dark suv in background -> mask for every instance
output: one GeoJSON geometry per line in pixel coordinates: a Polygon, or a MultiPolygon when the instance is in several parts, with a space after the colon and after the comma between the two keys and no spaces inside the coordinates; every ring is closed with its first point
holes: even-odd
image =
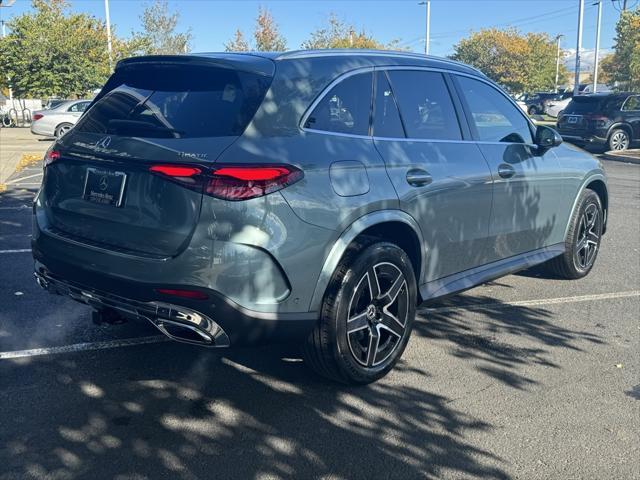
{"type": "Polygon", "coordinates": [[[640,138],[640,93],[606,93],[604,94],[594,94],[574,97],[562,114],[558,119],[557,128],[564,140],[580,145],[595,145],[604,146],[609,150],[625,150],[640,138]]]}
{"type": "Polygon", "coordinates": [[[545,110],[545,102],[550,100],[554,100],[566,98],[561,94],[553,92],[537,92],[537,93],[526,95],[522,100],[525,104],[527,108],[526,111],[530,115],[542,114],[545,110]]]}

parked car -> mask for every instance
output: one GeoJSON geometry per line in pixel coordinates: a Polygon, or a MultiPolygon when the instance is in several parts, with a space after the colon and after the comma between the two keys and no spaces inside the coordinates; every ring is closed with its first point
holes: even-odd
{"type": "Polygon", "coordinates": [[[563,99],[559,99],[549,100],[545,105],[545,114],[551,117],[556,118],[561,114],[570,102],[574,96],[570,95],[563,99]]]}
{"type": "Polygon", "coordinates": [[[581,145],[591,144],[605,147],[609,150],[624,150],[630,147],[632,143],[640,139],[640,93],[597,93],[574,97],[564,110],[557,123],[559,132],[565,140],[581,145]]]}
{"type": "Polygon", "coordinates": [[[306,362],[323,376],[346,383],[367,383],[383,377],[397,363],[411,335],[417,305],[540,263],[561,278],[583,278],[593,267],[606,225],[608,198],[605,174],[597,158],[566,144],[552,128],[534,125],[505,92],[477,70],[456,62],[416,54],[357,50],[137,57],[122,61],[77,126],[56,141],[46,155],[43,184],[35,202],[32,243],[36,279],[43,288],[90,305],[98,322],[125,317],[149,321],[172,339],[216,347],[286,340],[302,343],[306,362]]]}
{"type": "Polygon", "coordinates": [[[35,111],[32,116],[31,131],[33,134],[59,138],[70,130],[75,124],[86,109],[90,104],[92,100],[83,100],[65,101],[50,109],[35,111]]]}
{"type": "Polygon", "coordinates": [[[548,100],[559,98],[559,94],[554,92],[539,92],[532,94],[528,94],[522,97],[520,101],[523,101],[526,106],[526,112],[530,115],[535,115],[544,113],[545,109],[544,102],[548,100]]]}

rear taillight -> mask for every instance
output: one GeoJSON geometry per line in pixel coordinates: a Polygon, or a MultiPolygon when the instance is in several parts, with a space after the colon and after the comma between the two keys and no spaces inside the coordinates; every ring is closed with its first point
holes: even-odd
{"type": "Polygon", "coordinates": [[[46,167],[51,164],[60,159],[60,152],[55,150],[54,150],[49,149],[46,153],[44,157],[44,167],[46,167]]]}
{"type": "Polygon", "coordinates": [[[32,120],[32,121],[36,121],[42,118],[45,115],[37,113],[33,115],[32,120]]]}
{"type": "Polygon", "coordinates": [[[235,201],[245,200],[266,195],[286,187],[303,178],[303,172],[297,168],[289,165],[229,165],[219,166],[212,169],[185,165],[169,165],[164,164],[150,166],[149,171],[166,177],[188,188],[200,191],[207,195],[226,200],[235,201]]]}
{"type": "Polygon", "coordinates": [[[590,121],[597,127],[605,127],[609,120],[608,117],[601,115],[587,115],[586,118],[590,121]]]}

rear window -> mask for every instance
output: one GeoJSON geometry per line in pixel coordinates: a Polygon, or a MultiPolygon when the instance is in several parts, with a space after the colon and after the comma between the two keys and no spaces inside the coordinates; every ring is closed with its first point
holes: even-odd
{"type": "Polygon", "coordinates": [[[270,77],[248,72],[216,67],[202,67],[179,65],[146,65],[129,67],[115,73],[105,87],[106,92],[80,120],[74,130],[82,132],[131,136],[163,138],[180,138],[238,136],[243,132],[262,101],[271,81],[270,77]]]}

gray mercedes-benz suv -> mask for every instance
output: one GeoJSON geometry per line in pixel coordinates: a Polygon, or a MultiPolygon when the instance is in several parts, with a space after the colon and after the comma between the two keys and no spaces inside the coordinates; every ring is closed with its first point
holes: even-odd
{"type": "Polygon", "coordinates": [[[504,92],[477,70],[451,61],[414,54],[371,51],[302,51],[277,54],[212,54],[138,57],[122,61],[75,128],[56,142],[46,155],[44,180],[34,206],[33,252],[39,285],[94,307],[96,320],[109,321],[123,317],[143,318],[174,339],[218,347],[269,341],[300,341],[308,364],[323,376],[349,383],[368,383],[385,375],[399,359],[409,339],[417,305],[545,261],[552,272],[566,278],[581,278],[592,269],[606,224],[608,201],[605,173],[596,158],[564,143],[554,130],[533,125],[504,92]]]}

